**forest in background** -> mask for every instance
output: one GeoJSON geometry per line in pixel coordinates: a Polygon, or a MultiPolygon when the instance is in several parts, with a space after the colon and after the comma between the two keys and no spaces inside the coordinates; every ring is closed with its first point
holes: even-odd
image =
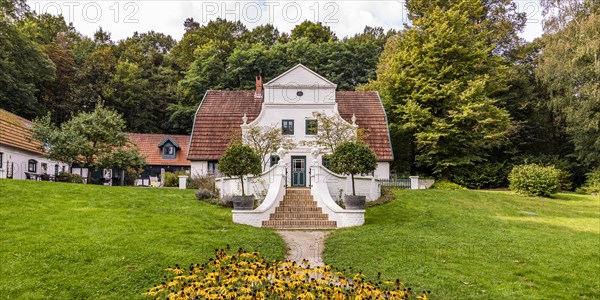
{"type": "Polygon", "coordinates": [[[600,166],[600,22],[598,1],[542,0],[545,11],[544,36],[528,43],[517,36],[527,20],[509,0],[407,1],[408,16],[412,24],[397,32],[367,26],[362,33],[349,37],[337,37],[327,25],[305,21],[286,34],[268,23],[248,30],[242,23],[218,19],[202,25],[190,18],[184,22],[185,34],[180,41],[158,32],[135,33],[126,39],[115,41],[101,28],[91,37],[82,35],[61,17],[34,13],[23,0],[0,0],[0,108],[33,120],[49,113],[54,123],[61,124],[80,111],[92,111],[99,102],[121,113],[130,132],[188,134],[192,128],[193,114],[207,89],[253,89],[255,75],[262,75],[265,82],[300,62],[336,83],[340,90],[379,90],[388,114],[395,158],[393,168],[397,174],[435,175],[459,181],[477,181],[472,174],[502,178],[515,163],[530,162],[553,164],[567,172],[572,182],[581,183],[584,173],[600,166]]]}

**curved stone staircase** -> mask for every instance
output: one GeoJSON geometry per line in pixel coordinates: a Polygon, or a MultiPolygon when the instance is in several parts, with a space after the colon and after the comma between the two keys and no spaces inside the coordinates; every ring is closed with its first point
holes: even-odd
{"type": "Polygon", "coordinates": [[[327,214],[323,213],[321,208],[318,207],[312,196],[309,188],[287,188],[286,193],[283,199],[275,210],[270,216],[269,220],[262,222],[262,226],[271,228],[280,229],[334,229],[338,227],[336,221],[329,221],[327,214]]]}

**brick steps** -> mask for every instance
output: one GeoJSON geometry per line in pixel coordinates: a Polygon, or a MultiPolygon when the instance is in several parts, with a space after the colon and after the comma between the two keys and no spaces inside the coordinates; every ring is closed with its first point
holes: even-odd
{"type": "Polygon", "coordinates": [[[271,215],[270,219],[273,220],[285,220],[289,219],[298,220],[302,219],[302,220],[306,219],[311,220],[311,219],[318,220],[328,220],[328,216],[322,213],[304,213],[292,212],[288,212],[286,213],[276,213],[271,215]]]}
{"type": "Polygon", "coordinates": [[[312,212],[316,212],[320,213],[322,212],[322,208],[318,207],[304,207],[286,206],[280,206],[276,208],[276,212],[296,212],[300,213],[307,212],[305,213],[312,212]]]}
{"type": "Polygon", "coordinates": [[[272,228],[281,229],[334,229],[337,227],[337,223],[334,221],[326,221],[304,220],[269,220],[267,221],[263,221],[263,226],[272,228]]]}
{"type": "Polygon", "coordinates": [[[263,227],[268,227],[278,229],[334,229],[338,227],[336,221],[329,221],[327,215],[323,213],[321,208],[317,206],[310,193],[310,189],[287,189],[284,198],[273,214],[270,215],[270,219],[262,223],[263,227]]]}

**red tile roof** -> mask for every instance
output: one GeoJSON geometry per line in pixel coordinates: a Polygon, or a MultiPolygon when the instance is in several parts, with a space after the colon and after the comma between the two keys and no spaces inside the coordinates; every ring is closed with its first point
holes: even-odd
{"type": "MultiPolygon", "coordinates": [[[[234,130],[239,130],[242,123],[242,118],[245,113],[248,118],[248,123],[254,120],[260,113],[262,106],[262,98],[254,98],[254,91],[208,91],[200,106],[196,115],[189,151],[188,160],[214,160],[219,159],[226,149],[229,141],[228,135],[234,130]]],[[[377,92],[337,91],[336,100],[340,114],[345,119],[349,121],[354,113],[360,128],[365,128],[368,134],[366,141],[375,152],[379,161],[389,161],[393,159],[385,112],[377,92]]]]}
{"type": "Polygon", "coordinates": [[[387,122],[386,114],[377,92],[336,91],[336,100],[341,117],[350,122],[353,114],[356,116],[356,123],[359,127],[365,129],[367,136],[365,141],[376,154],[379,161],[392,161],[393,157],[387,122]]]}
{"type": "Polygon", "coordinates": [[[32,122],[28,120],[4,110],[0,109],[0,144],[2,144],[40,154],[43,153],[38,146],[42,145],[37,141],[31,141],[32,133],[30,129],[32,122]]]}
{"type": "Polygon", "coordinates": [[[141,155],[145,157],[147,165],[158,165],[181,166],[191,166],[191,162],[186,159],[190,137],[186,135],[155,134],[150,134],[132,133],[127,135],[131,142],[138,146],[141,155]],[[166,137],[170,137],[174,142],[178,144],[180,148],[176,152],[176,159],[162,159],[162,151],[158,146],[166,137]]]}
{"type": "Polygon", "coordinates": [[[254,97],[254,91],[207,91],[205,96],[199,107],[194,124],[189,151],[188,159],[193,160],[215,160],[219,159],[226,149],[230,139],[231,132],[235,130],[240,130],[240,126],[243,122],[242,117],[246,114],[249,123],[255,119],[261,111],[263,99],[254,97]]]}

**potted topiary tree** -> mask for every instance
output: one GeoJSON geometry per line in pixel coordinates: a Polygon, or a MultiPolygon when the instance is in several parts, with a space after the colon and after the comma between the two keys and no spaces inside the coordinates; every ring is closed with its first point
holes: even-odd
{"type": "Polygon", "coordinates": [[[366,196],[357,196],[355,190],[354,176],[358,174],[371,172],[376,169],[377,163],[375,154],[366,144],[358,142],[344,142],[337,147],[331,158],[332,171],[343,174],[350,174],[352,181],[352,195],[345,195],[344,199],[344,203],[347,209],[365,209],[366,196]]]}
{"type": "Polygon", "coordinates": [[[238,177],[241,182],[242,195],[234,196],[232,200],[234,209],[239,210],[252,210],[254,206],[254,198],[252,195],[248,196],[245,194],[244,183],[244,176],[248,174],[260,174],[261,170],[261,160],[257,154],[249,146],[241,144],[234,144],[228,148],[218,163],[219,170],[225,175],[231,177],[238,177]]]}

